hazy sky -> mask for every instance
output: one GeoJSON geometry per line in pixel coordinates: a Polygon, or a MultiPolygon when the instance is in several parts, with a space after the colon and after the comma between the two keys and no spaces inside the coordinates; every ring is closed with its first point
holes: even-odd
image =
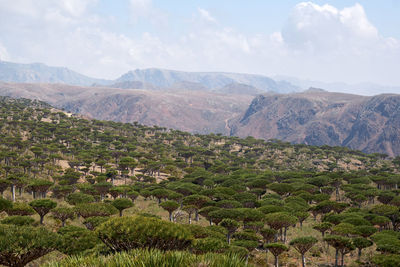
{"type": "Polygon", "coordinates": [[[368,81],[389,85],[400,85],[400,1],[394,0],[344,1],[340,0],[304,2],[287,0],[266,1],[260,0],[112,0],[0,0],[0,59],[22,63],[41,62],[51,65],[67,67],[93,77],[115,78],[131,69],[153,67],[192,71],[222,71],[255,73],[269,75],[279,74],[314,80],[356,82],[368,81]]]}

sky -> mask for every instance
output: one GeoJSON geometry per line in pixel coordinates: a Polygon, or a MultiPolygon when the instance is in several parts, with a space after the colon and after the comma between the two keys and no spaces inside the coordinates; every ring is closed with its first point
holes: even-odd
{"type": "Polygon", "coordinates": [[[0,60],[24,63],[40,62],[53,66],[64,66],[92,77],[115,79],[129,70],[154,67],[187,71],[219,71],[292,76],[300,78],[330,82],[346,82],[350,83],[369,82],[396,86],[400,86],[400,0],[373,0],[357,1],[345,0],[307,2],[287,0],[271,1],[257,0],[117,0],[0,0],[0,60]]]}

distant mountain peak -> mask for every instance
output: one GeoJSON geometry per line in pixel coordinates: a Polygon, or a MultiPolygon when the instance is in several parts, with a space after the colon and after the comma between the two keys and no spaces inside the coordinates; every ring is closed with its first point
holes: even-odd
{"type": "Polygon", "coordinates": [[[55,83],[75,85],[90,85],[95,83],[98,84],[103,84],[107,82],[106,80],[93,78],[84,75],[76,72],[64,67],[54,67],[41,63],[32,63],[28,64],[16,63],[4,61],[0,61],[0,81],[8,82],[27,83],[55,83]]]}
{"type": "Polygon", "coordinates": [[[231,84],[240,84],[250,86],[256,88],[262,92],[270,92],[272,91],[282,93],[296,92],[300,91],[299,87],[293,85],[285,81],[281,82],[277,82],[267,76],[252,74],[221,72],[189,72],[173,70],[153,68],[149,68],[145,69],[135,69],[124,74],[114,82],[137,81],[145,83],[152,84],[157,87],[162,88],[171,88],[175,84],[185,83],[200,84],[208,90],[217,90],[231,84]]]}

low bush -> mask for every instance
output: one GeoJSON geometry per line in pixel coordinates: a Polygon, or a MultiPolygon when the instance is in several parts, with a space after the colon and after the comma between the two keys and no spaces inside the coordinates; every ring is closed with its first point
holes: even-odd
{"type": "Polygon", "coordinates": [[[192,243],[193,237],[189,230],[185,227],[174,223],[163,221],[159,219],[140,216],[128,216],[126,217],[112,218],[98,227],[95,231],[99,237],[111,250],[116,252],[129,250],[136,248],[154,248],[162,250],[178,250],[188,248],[192,243]]]}

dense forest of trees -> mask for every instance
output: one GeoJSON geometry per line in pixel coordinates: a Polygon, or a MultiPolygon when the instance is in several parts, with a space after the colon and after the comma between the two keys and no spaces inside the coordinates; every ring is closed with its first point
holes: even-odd
{"type": "Polygon", "coordinates": [[[20,99],[0,98],[0,266],[24,266],[32,262],[45,266],[117,266],[123,262],[128,266],[328,266],[400,266],[400,174],[400,158],[390,159],[384,154],[367,154],[341,147],[295,145],[276,140],[264,141],[249,137],[245,139],[215,135],[193,135],[185,132],[163,128],[88,119],[57,110],[43,102],[20,99]]]}

